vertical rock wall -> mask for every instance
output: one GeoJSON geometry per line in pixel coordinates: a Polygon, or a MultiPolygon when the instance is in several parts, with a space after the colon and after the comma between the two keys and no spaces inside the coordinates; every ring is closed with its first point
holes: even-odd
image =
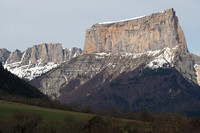
{"type": "Polygon", "coordinates": [[[169,9],[162,12],[152,14],[144,17],[127,20],[115,22],[109,22],[96,24],[94,25],[86,31],[84,50],[84,53],[103,52],[130,52],[139,53],[151,50],[157,50],[166,47],[172,48],[178,45],[182,50],[188,51],[185,38],[177,17],[175,13],[174,9],[169,9]]]}

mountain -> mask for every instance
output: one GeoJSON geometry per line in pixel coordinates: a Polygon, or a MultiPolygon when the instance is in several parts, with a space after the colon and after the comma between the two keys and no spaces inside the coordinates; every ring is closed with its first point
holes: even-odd
{"type": "Polygon", "coordinates": [[[84,53],[68,61],[39,77],[31,81],[31,84],[37,87],[40,91],[54,99],[60,100],[63,103],[78,103],[82,106],[90,105],[94,109],[96,110],[108,108],[115,108],[120,110],[129,109],[136,111],[143,109],[148,109],[149,111],[156,112],[162,111],[167,112],[173,112],[200,111],[200,57],[188,52],[184,35],[178,22],[178,18],[175,14],[174,9],[169,9],[165,11],[134,19],[125,20],[117,22],[113,22],[96,24],[86,31],[86,36],[84,49],[84,53]],[[105,34],[109,34],[110,38],[105,41],[105,34]],[[137,30],[133,30],[133,25],[138,25],[137,30]],[[120,27],[123,29],[119,32],[120,27]]]}
{"type": "Polygon", "coordinates": [[[12,96],[18,97],[31,98],[42,98],[47,97],[44,94],[40,92],[37,88],[30,85],[30,84],[11,73],[5,69],[3,67],[1,63],[0,66],[0,98],[6,97],[10,97],[7,99],[12,100],[12,96]]]}
{"type": "Polygon", "coordinates": [[[113,22],[109,22],[99,23],[94,25],[86,31],[85,44],[84,49],[84,53],[101,52],[129,52],[140,53],[151,50],[158,50],[167,47],[172,48],[178,45],[182,50],[188,51],[185,38],[177,17],[173,8],[162,12],[156,13],[146,16],[113,22]]]}
{"type": "Polygon", "coordinates": [[[0,49],[0,61],[3,63],[4,67],[14,74],[26,80],[31,80],[56,67],[62,63],[69,60],[74,57],[75,57],[83,52],[80,48],[76,48],[68,49],[67,48],[63,49],[62,44],[58,43],[54,44],[49,44],[43,43],[45,44],[36,45],[22,52],[20,50],[16,50],[13,52],[11,52],[5,49],[0,49]]]}

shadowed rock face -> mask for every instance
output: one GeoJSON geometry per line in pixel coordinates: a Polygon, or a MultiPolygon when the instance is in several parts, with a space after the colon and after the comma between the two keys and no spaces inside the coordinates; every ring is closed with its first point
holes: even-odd
{"type": "Polygon", "coordinates": [[[140,53],[151,50],[156,50],[161,49],[167,47],[172,48],[178,45],[183,51],[188,51],[186,44],[186,40],[185,38],[177,17],[175,13],[174,9],[169,9],[162,12],[156,13],[143,17],[137,19],[133,19],[122,21],[116,22],[100,23],[94,25],[86,31],[85,43],[84,48],[84,53],[103,52],[129,52],[140,53]]]}

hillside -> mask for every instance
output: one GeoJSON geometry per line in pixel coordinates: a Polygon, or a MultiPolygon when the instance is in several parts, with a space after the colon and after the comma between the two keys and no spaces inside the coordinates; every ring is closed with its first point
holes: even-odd
{"type": "Polygon", "coordinates": [[[4,101],[0,100],[0,132],[19,132],[24,131],[33,133],[38,132],[44,133],[43,132],[66,133],[66,131],[70,133],[75,133],[73,132],[82,133],[87,133],[91,132],[100,133],[104,132],[115,133],[125,133],[135,131],[143,131],[145,130],[150,132],[149,123],[145,123],[145,128],[143,127],[143,123],[139,121],[123,119],[110,117],[101,116],[90,114],[75,112],[61,110],[55,109],[46,108],[11,102],[4,101]],[[12,121],[12,123],[9,122],[12,121]]]}
{"type": "Polygon", "coordinates": [[[78,121],[85,119],[88,115],[91,116],[93,115],[91,114],[87,114],[75,112],[61,110],[55,109],[47,108],[36,106],[29,105],[25,104],[11,102],[5,101],[0,100],[0,113],[1,117],[7,118],[11,117],[12,113],[16,111],[21,111],[25,113],[34,113],[42,115],[43,118],[45,122],[49,122],[55,120],[62,121],[68,116],[73,116],[75,120],[80,120],[78,121]]]}
{"type": "Polygon", "coordinates": [[[4,101],[0,100],[0,132],[26,132],[33,133],[37,132],[44,133],[48,132],[49,133],[53,132],[54,133],[94,133],[140,133],[175,133],[173,132],[180,133],[197,133],[200,131],[199,126],[200,119],[198,117],[194,118],[189,118],[184,115],[177,114],[173,114],[161,113],[152,115],[148,115],[146,111],[139,113],[140,120],[131,120],[102,116],[90,114],[75,112],[52,109],[35,106],[4,101]]]}
{"type": "Polygon", "coordinates": [[[20,78],[16,76],[7,70],[3,68],[2,64],[0,64],[0,96],[1,98],[6,97],[10,97],[11,100],[12,98],[12,96],[28,98],[40,98],[47,97],[42,93],[37,89],[38,88],[32,86],[28,83],[20,78]]]}

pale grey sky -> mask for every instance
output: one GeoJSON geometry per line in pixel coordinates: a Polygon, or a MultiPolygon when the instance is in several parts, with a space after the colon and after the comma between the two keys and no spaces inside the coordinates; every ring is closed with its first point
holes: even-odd
{"type": "Polygon", "coordinates": [[[59,42],[63,44],[63,47],[69,48],[74,47],[78,47],[83,48],[84,44],[85,34],[86,29],[90,27],[94,24],[99,22],[120,20],[139,16],[148,15],[152,13],[161,11],[173,7],[175,10],[179,19],[181,25],[185,34],[189,50],[191,52],[195,54],[200,55],[200,25],[200,0],[0,0],[0,48],[6,48],[12,51],[16,49],[23,50],[34,45],[44,43],[55,43],[59,42]]]}

